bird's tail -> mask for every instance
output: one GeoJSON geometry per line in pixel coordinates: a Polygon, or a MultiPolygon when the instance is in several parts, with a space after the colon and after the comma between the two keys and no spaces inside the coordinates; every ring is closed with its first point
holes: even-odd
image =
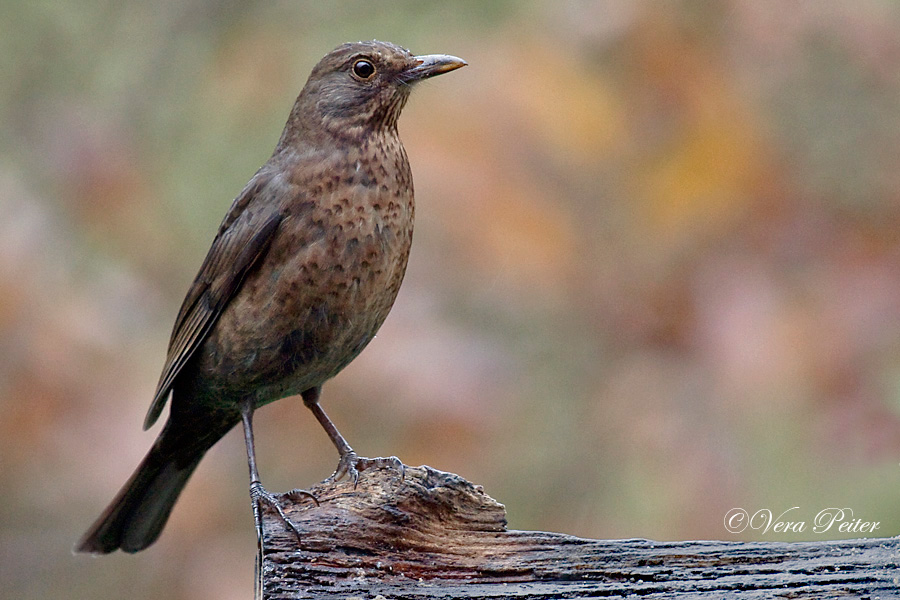
{"type": "Polygon", "coordinates": [[[178,497],[206,451],[205,444],[188,454],[171,452],[167,427],[131,477],[108,507],[78,542],[75,548],[76,552],[104,554],[120,549],[126,552],[137,552],[152,544],[160,534],[178,497]]]}

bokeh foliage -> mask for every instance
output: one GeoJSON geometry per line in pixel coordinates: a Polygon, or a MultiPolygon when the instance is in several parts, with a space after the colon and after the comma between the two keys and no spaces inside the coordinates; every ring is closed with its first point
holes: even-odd
{"type": "MultiPolygon", "coordinates": [[[[294,97],[317,59],[343,40],[380,38],[421,51],[464,56],[470,67],[417,89],[400,124],[416,177],[418,225],[409,273],[394,311],[374,343],[324,391],[324,405],[360,453],[388,454],[462,474],[508,506],[511,528],[561,531],[588,537],[823,539],[841,535],[728,534],[722,522],[729,508],[787,510],[809,521],[823,507],[851,507],[859,518],[882,521],[881,536],[900,534],[900,160],[900,7],[891,1],[779,3],[773,0],[562,2],[314,2],[5,0],[0,28],[0,581],[9,597],[245,598],[250,594],[255,549],[242,440],[236,431],[208,454],[158,544],[137,556],[71,557],[72,543],[129,475],[153,439],[140,431],[177,308],[231,199],[271,151],[294,97]]],[[[263,480],[273,491],[308,485],[329,475],[337,459],[325,436],[296,399],[260,410],[257,424],[263,480]]]]}

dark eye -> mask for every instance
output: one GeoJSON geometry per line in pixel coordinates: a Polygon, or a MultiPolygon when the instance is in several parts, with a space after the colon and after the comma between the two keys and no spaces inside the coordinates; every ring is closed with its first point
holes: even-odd
{"type": "Polygon", "coordinates": [[[376,69],[370,61],[366,60],[359,60],[353,64],[353,73],[358,77],[362,79],[370,79],[374,74],[376,69]]]}

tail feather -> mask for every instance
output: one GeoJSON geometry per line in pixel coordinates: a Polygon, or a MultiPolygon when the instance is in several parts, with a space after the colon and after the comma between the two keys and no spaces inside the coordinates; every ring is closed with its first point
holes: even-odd
{"type": "Polygon", "coordinates": [[[186,461],[184,456],[175,457],[170,453],[161,451],[162,444],[157,442],[110,505],[78,542],[75,548],[76,552],[104,554],[120,549],[132,553],[142,550],[154,542],[160,534],[178,497],[203,456],[203,451],[186,461]]]}

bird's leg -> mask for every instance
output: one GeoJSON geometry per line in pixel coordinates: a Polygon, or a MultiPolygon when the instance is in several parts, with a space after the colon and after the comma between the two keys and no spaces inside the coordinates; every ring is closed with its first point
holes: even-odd
{"type": "MultiPolygon", "coordinates": [[[[254,439],[252,428],[252,418],[254,410],[254,401],[249,399],[242,404],[241,410],[250,476],[250,491],[251,503],[255,521],[259,547],[262,548],[263,536],[263,524],[260,501],[265,501],[274,508],[283,522],[296,535],[299,545],[301,538],[300,532],[290,519],[286,516],[275,495],[267,491],[261,484],[256,463],[254,439]]],[[[318,502],[310,492],[304,492],[310,496],[318,505],[318,502]]]]}
{"type": "Polygon", "coordinates": [[[311,411],[322,426],[339,452],[340,458],[338,466],[333,474],[328,479],[336,482],[346,475],[353,479],[354,486],[358,483],[359,472],[371,467],[390,467],[399,471],[402,479],[406,468],[397,456],[372,458],[361,457],[353,450],[321,407],[319,403],[321,387],[314,387],[302,393],[303,402],[311,411]]]}

